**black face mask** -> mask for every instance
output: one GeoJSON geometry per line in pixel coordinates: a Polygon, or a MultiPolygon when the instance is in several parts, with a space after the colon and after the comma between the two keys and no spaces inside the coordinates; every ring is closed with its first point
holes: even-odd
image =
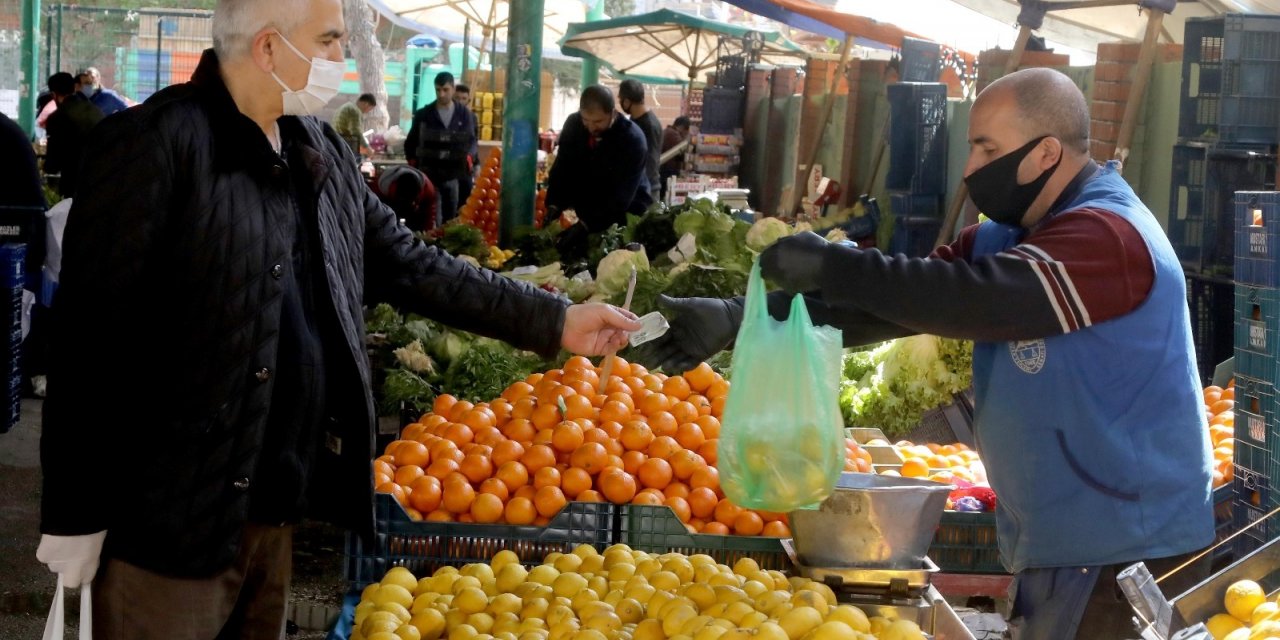
{"type": "Polygon", "coordinates": [[[1062,161],[1061,153],[1057,162],[1029,184],[1017,184],[1017,173],[1021,162],[1039,143],[1049,136],[1042,136],[1032,140],[1018,149],[998,158],[965,178],[971,199],[981,212],[995,222],[1012,226],[1019,226],[1027,210],[1039,195],[1062,161]]]}

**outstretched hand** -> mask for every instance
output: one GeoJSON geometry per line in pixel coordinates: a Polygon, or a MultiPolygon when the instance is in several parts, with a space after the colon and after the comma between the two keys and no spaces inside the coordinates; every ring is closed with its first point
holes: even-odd
{"type": "Polygon", "coordinates": [[[603,355],[624,347],[627,343],[631,333],[641,328],[637,316],[629,311],[604,303],[573,304],[566,311],[564,326],[561,338],[561,345],[566,349],[576,354],[587,356],[603,355]]]}

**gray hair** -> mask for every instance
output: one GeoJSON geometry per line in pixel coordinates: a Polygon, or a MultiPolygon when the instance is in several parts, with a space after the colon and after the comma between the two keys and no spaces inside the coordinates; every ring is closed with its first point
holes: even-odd
{"type": "Polygon", "coordinates": [[[212,20],[212,32],[215,51],[220,60],[226,60],[246,54],[249,50],[253,36],[265,27],[273,27],[286,35],[304,22],[308,14],[308,0],[218,0],[212,20]]]}
{"type": "Polygon", "coordinates": [[[1055,70],[1046,68],[1032,68],[1014,72],[995,81],[984,90],[983,94],[1007,91],[1014,97],[1022,126],[1028,137],[1049,135],[1059,139],[1065,147],[1083,153],[1089,153],[1090,118],[1089,107],[1081,90],[1068,76],[1055,70]]]}

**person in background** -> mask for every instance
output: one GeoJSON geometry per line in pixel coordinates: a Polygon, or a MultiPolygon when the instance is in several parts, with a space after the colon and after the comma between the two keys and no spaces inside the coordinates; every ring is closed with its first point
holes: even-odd
{"type": "Polygon", "coordinates": [[[338,134],[348,141],[355,153],[359,154],[365,128],[363,118],[378,105],[376,99],[371,93],[363,93],[353,102],[348,102],[338,109],[333,119],[333,127],[338,134]]]}
{"type": "Polygon", "coordinates": [[[388,205],[406,227],[415,232],[429,232],[436,217],[436,194],[434,186],[421,171],[407,165],[395,165],[382,172],[377,181],[378,194],[381,200],[388,205]]]}
{"type": "Polygon", "coordinates": [[[645,85],[634,79],[626,79],[619,85],[618,102],[620,107],[640,129],[644,135],[647,145],[647,154],[645,160],[645,174],[649,184],[650,196],[655,201],[660,200],[661,184],[659,166],[663,133],[662,127],[656,115],[645,106],[645,85]]]}
{"type": "Polygon", "coordinates": [[[128,108],[129,104],[116,92],[101,85],[101,73],[96,67],[88,67],[79,73],[80,90],[94,105],[100,109],[105,117],[128,108]]]}
{"type": "Polygon", "coordinates": [[[437,207],[439,219],[436,226],[440,226],[456,217],[459,204],[460,183],[469,172],[468,163],[469,156],[478,152],[475,119],[469,109],[454,100],[454,78],[450,72],[440,72],[434,80],[437,99],[414,114],[413,122],[405,141],[405,155],[410,164],[423,171],[436,187],[439,203],[437,207]]]}
{"type": "MultiPolygon", "coordinates": [[[[690,134],[690,119],[686,116],[678,116],[663,132],[661,153],[665,153],[688,138],[690,134]]],[[[661,186],[661,200],[666,201],[669,178],[679,175],[684,165],[685,153],[682,152],[661,165],[659,171],[661,186]]]]}
{"type": "Polygon", "coordinates": [[[5,188],[0,189],[0,210],[10,209],[13,214],[25,216],[33,226],[27,240],[27,249],[24,264],[26,271],[26,288],[37,295],[37,302],[31,309],[30,331],[23,341],[21,363],[24,386],[30,385],[32,393],[38,397],[44,395],[44,376],[46,364],[47,334],[47,309],[39,302],[46,252],[46,219],[43,215],[47,205],[32,144],[26,133],[7,115],[0,113],[0,176],[5,176],[5,188]]]}
{"type": "Polygon", "coordinates": [[[559,137],[558,153],[548,176],[547,219],[552,221],[568,210],[575,210],[578,222],[559,234],[560,242],[568,248],[581,245],[585,248],[586,233],[603,231],[613,224],[624,225],[627,213],[642,214],[653,201],[645,171],[648,146],[641,128],[616,111],[612,92],[601,84],[585,88],[580,97],[580,110],[566,118],[559,137]]]}
{"type": "MultiPolygon", "coordinates": [[[[848,347],[919,333],[974,340],[975,437],[998,502],[995,514],[1001,559],[1013,575],[1010,625],[1015,639],[1116,640],[1133,636],[1132,609],[1117,587],[1116,573],[1141,560],[1156,577],[1179,569],[1159,586],[1171,599],[1207,576],[1209,556],[1191,561],[1214,540],[1211,452],[1193,346],[1183,271],[1161,226],[1119,173],[1116,161],[1100,167],[1089,158],[1089,107],[1079,88],[1061,72],[1038,68],[1008,74],[986,87],[973,104],[968,128],[969,156],[964,179],[974,203],[990,219],[964,229],[957,240],[922,259],[841,246],[808,232],[780,240],[760,255],[761,274],[784,291],[770,297],[771,315],[784,317],[791,294],[804,293],[814,323],[841,327],[848,347]]],[[[742,313],[741,300],[658,299],[672,329],[633,359],[671,373],[687,370],[733,341],[742,313]]]]}
{"type": "Polygon", "coordinates": [[[67,221],[61,281],[53,311],[48,397],[43,408],[41,540],[36,556],[73,589],[92,582],[93,635],[96,640],[208,639],[277,640],[284,638],[290,587],[293,525],[305,517],[330,519],[372,541],[374,505],[372,477],[376,412],[365,345],[365,306],[383,303],[550,356],[561,349],[596,356],[621,347],[639,326],[633,315],[606,304],[576,305],[536,287],[472,266],[418,240],[368,188],[346,143],[316,115],[336,95],[343,73],[344,22],[342,0],[219,0],[212,17],[213,50],[205,51],[190,81],[162,89],[141,105],[106,119],[90,136],[83,189],[94,197],[76,198],[67,221]],[[86,406],[113,420],[86,419],[86,406]],[[140,383],[145,383],[149,401],[136,401],[140,383]]]}
{"type": "MultiPolygon", "coordinates": [[[[473,148],[472,152],[468,154],[468,160],[467,171],[464,177],[460,179],[458,201],[460,206],[468,201],[474,188],[475,168],[478,164],[478,143],[473,148]]],[[[455,87],[455,100],[460,104],[469,109],[472,96],[469,86],[458,82],[455,87]]],[[[476,117],[476,129],[475,134],[478,141],[480,131],[480,125],[476,117]]],[[[474,116],[476,110],[471,110],[474,116]]]]}
{"type": "Polygon", "coordinates": [[[0,207],[36,207],[45,208],[47,204],[38,170],[37,161],[31,141],[19,125],[0,111],[0,176],[5,176],[7,187],[0,190],[0,207]]]}
{"type": "Polygon", "coordinates": [[[85,141],[89,133],[103,118],[103,112],[77,89],[77,82],[71,74],[60,71],[49,78],[48,83],[57,106],[46,122],[47,144],[44,166],[45,173],[59,173],[58,192],[64,197],[74,197],[78,184],[78,176],[85,150],[85,141]]]}

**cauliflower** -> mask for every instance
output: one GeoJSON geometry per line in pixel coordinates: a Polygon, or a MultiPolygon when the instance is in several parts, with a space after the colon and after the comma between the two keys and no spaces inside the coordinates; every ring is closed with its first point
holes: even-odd
{"type": "Polygon", "coordinates": [[[783,221],[772,217],[766,217],[755,222],[747,232],[746,241],[748,248],[757,253],[763,252],[768,247],[781,238],[789,236],[793,233],[793,229],[783,221]]]}
{"type": "Polygon", "coordinates": [[[405,346],[395,349],[393,353],[397,361],[405,368],[415,373],[425,373],[429,375],[434,372],[434,363],[430,357],[425,351],[420,340],[414,340],[405,346]]]}

